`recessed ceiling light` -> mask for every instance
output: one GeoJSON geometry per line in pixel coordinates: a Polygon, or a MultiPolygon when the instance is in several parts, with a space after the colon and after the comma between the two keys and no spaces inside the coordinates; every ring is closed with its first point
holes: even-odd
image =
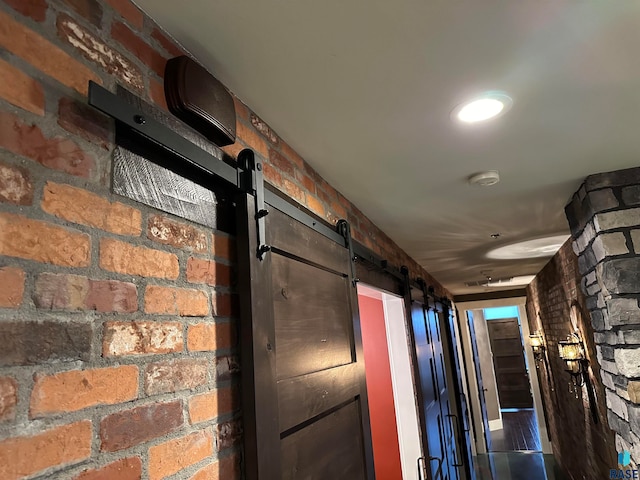
{"type": "Polygon", "coordinates": [[[550,257],[554,255],[565,242],[568,238],[568,235],[558,235],[525,241],[503,246],[489,251],[486,256],[492,259],[507,260],[527,258],[531,258],[550,257]]]}
{"type": "Polygon", "coordinates": [[[453,118],[458,121],[467,124],[482,122],[499,116],[504,114],[511,108],[513,101],[505,92],[488,92],[456,107],[452,113],[453,118]]]}

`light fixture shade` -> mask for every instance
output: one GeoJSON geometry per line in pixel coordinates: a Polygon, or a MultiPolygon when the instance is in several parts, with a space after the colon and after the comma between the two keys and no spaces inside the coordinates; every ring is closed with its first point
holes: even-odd
{"type": "Polygon", "coordinates": [[[567,340],[558,342],[559,355],[561,359],[566,361],[581,360],[585,360],[585,354],[583,344],[578,335],[574,333],[568,336],[567,340]]]}
{"type": "Polygon", "coordinates": [[[539,348],[543,346],[543,338],[541,333],[537,332],[536,333],[529,335],[529,339],[531,347],[535,349],[539,348]]]}

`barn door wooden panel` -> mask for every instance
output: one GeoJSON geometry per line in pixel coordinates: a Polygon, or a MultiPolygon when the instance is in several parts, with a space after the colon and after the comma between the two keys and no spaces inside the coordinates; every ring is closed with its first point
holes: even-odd
{"type": "Polygon", "coordinates": [[[374,479],[374,472],[356,289],[352,277],[352,258],[346,242],[338,242],[321,234],[268,204],[263,241],[271,248],[259,258],[258,251],[260,236],[255,218],[255,198],[243,194],[238,202],[239,287],[241,299],[241,343],[245,437],[246,474],[248,480],[279,480],[374,479]]]}

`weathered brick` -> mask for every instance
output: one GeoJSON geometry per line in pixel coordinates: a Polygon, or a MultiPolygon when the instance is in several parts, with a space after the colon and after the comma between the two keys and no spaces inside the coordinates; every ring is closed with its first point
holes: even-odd
{"type": "Polygon", "coordinates": [[[606,257],[627,254],[629,251],[626,245],[626,240],[624,234],[621,232],[614,232],[616,233],[602,234],[597,236],[593,241],[592,248],[597,261],[601,261],[606,257]]]}
{"type": "Polygon", "coordinates": [[[171,39],[163,32],[157,28],[154,28],[151,35],[162,47],[166,51],[173,57],[184,55],[183,50],[177,46],[176,42],[171,39]]]}
{"type": "Polygon", "coordinates": [[[313,196],[309,195],[306,195],[306,204],[307,208],[317,215],[323,218],[326,216],[326,211],[323,203],[313,196]]]}
{"type": "Polygon", "coordinates": [[[130,457],[116,461],[98,469],[86,470],[74,478],[74,480],[140,480],[142,473],[142,463],[139,457],[130,457]]]}
{"type": "Polygon", "coordinates": [[[162,83],[154,78],[149,78],[149,90],[150,98],[159,106],[168,112],[168,108],[163,83],[162,83]]]}
{"type": "Polygon", "coordinates": [[[281,188],[283,184],[283,179],[279,172],[272,166],[268,164],[264,164],[263,173],[264,171],[264,178],[267,182],[276,187],[281,188]]]}
{"type": "Polygon", "coordinates": [[[37,435],[12,438],[0,442],[0,479],[9,480],[23,478],[42,471],[48,468],[77,463],[90,457],[91,453],[92,431],[91,421],[81,421],[75,423],[61,426],[47,430],[37,435]]]}
{"type": "Polygon", "coordinates": [[[304,170],[307,165],[303,158],[285,142],[280,141],[280,145],[281,151],[285,157],[291,161],[300,169],[304,170]]]}
{"type": "Polygon", "coordinates": [[[620,373],[621,374],[629,378],[633,378],[640,377],[640,348],[630,348],[626,349],[615,349],[615,363],[620,373]]]}
{"type": "Polygon", "coordinates": [[[104,327],[103,356],[114,356],[144,354],[154,354],[178,352],[183,350],[183,341],[182,324],[174,322],[157,322],[139,321],[121,322],[107,322],[104,327]]]}
{"type": "Polygon", "coordinates": [[[138,91],[142,91],[144,87],[141,70],[121,53],[111,47],[91,32],[80,25],[73,18],[63,14],[58,17],[57,25],[59,37],[72,46],[85,58],[101,67],[107,73],[115,76],[125,84],[138,91]]]}
{"type": "Polygon", "coordinates": [[[231,268],[227,265],[221,264],[214,261],[192,257],[188,258],[186,274],[188,282],[192,283],[201,284],[205,283],[211,286],[229,286],[231,283],[231,268]]]}
{"type": "Polygon", "coordinates": [[[241,477],[240,472],[240,468],[237,456],[236,455],[232,455],[219,460],[202,468],[192,476],[190,480],[239,480],[241,477]]]}
{"type": "Polygon", "coordinates": [[[214,351],[220,349],[227,349],[232,347],[235,343],[235,328],[233,322],[225,322],[223,323],[204,323],[190,324],[188,328],[187,346],[189,351],[214,351]]]}
{"type": "Polygon", "coordinates": [[[207,429],[154,446],[149,449],[149,480],[158,480],[174,474],[194,464],[199,462],[212,455],[214,450],[213,439],[211,432],[207,429]]]}
{"type": "Polygon", "coordinates": [[[594,212],[599,212],[615,208],[619,206],[619,202],[615,196],[612,189],[604,189],[590,192],[588,195],[589,202],[594,212]]]}
{"type": "Polygon", "coordinates": [[[221,293],[212,293],[212,310],[214,316],[222,317],[235,316],[237,313],[237,297],[229,294],[221,293]]]}
{"type": "Polygon", "coordinates": [[[55,310],[94,310],[105,313],[109,312],[128,313],[137,311],[137,288],[134,284],[112,280],[93,280],[86,277],[74,275],[43,273],[38,276],[35,285],[34,301],[37,307],[55,310]]]}
{"type": "MultiPolygon", "coordinates": [[[[25,124],[16,116],[7,112],[0,112],[0,147],[33,160],[48,168],[84,178],[90,178],[95,168],[95,162],[93,158],[82,150],[75,142],[66,138],[56,137],[46,138],[38,126],[25,124]]],[[[0,30],[2,14],[0,12],[0,30]]]]}
{"type": "Polygon", "coordinates": [[[269,149],[269,162],[282,173],[294,178],[295,172],[295,167],[292,162],[282,155],[277,151],[273,149],[269,149]]]}
{"type": "Polygon", "coordinates": [[[21,216],[5,213],[0,213],[0,255],[4,255],[21,258],[68,267],[84,267],[90,264],[90,240],[88,235],[64,228],[52,225],[45,222],[29,219],[21,216]]]}
{"type": "Polygon", "coordinates": [[[32,393],[30,405],[30,413],[32,417],[61,412],[71,412],[98,405],[108,405],[126,402],[138,398],[138,367],[131,365],[124,366],[84,370],[74,370],[51,375],[37,375],[32,393]]]}
{"type": "Polygon", "coordinates": [[[630,208],[632,209],[621,210],[617,210],[605,213],[597,214],[594,219],[594,222],[597,232],[626,227],[634,227],[640,224],[640,208],[630,208]]]}
{"type": "Polygon", "coordinates": [[[117,273],[146,277],[165,278],[176,280],[179,274],[179,266],[177,256],[173,254],[140,246],[136,246],[128,243],[108,238],[103,238],[100,243],[100,268],[117,273]]]}
{"type": "Polygon", "coordinates": [[[0,45],[23,59],[59,82],[76,90],[83,95],[86,95],[89,81],[101,83],[99,77],[87,67],[79,62],[67,53],[10,16],[0,11],[0,45]]]}
{"type": "Polygon", "coordinates": [[[297,185],[293,182],[286,178],[283,178],[283,182],[282,187],[284,192],[291,197],[297,201],[302,204],[306,204],[306,195],[302,189],[297,185]]]}
{"type": "Polygon", "coordinates": [[[614,392],[610,390],[606,389],[606,403],[609,409],[611,409],[616,415],[624,420],[629,420],[629,415],[628,408],[626,402],[622,399],[614,392]]]}
{"type": "Polygon", "coordinates": [[[250,121],[254,128],[264,136],[268,141],[274,145],[278,145],[279,141],[278,137],[275,133],[265,122],[255,115],[256,114],[250,113],[250,121]]]}
{"type": "Polygon", "coordinates": [[[635,185],[631,186],[622,188],[622,199],[625,205],[632,206],[640,204],[640,185],[635,185]]]}
{"type": "Polygon", "coordinates": [[[174,392],[194,388],[206,384],[207,380],[207,360],[198,360],[184,359],[158,362],[150,364],[146,367],[145,374],[145,392],[149,395],[174,392]]]}
{"type": "Polygon", "coordinates": [[[85,303],[89,290],[89,279],[83,276],[63,274],[42,273],[37,277],[35,284],[34,302],[38,308],[44,308],[54,310],[78,310],[86,308],[85,303]]]}
{"type": "Polygon", "coordinates": [[[0,59],[0,97],[6,100],[14,105],[37,115],[43,116],[45,112],[44,93],[42,86],[39,82],[4,60],[0,59]]]}
{"type": "Polygon", "coordinates": [[[39,322],[21,320],[0,322],[0,343],[4,346],[0,350],[0,366],[31,365],[47,363],[57,361],[74,361],[79,360],[86,361],[90,360],[92,333],[91,323],[43,321],[39,322]]]}
{"type": "Polygon", "coordinates": [[[111,202],[103,197],[90,192],[86,190],[68,185],[51,182],[47,182],[44,189],[41,207],[46,212],[71,222],[98,228],[103,230],[122,235],[139,236],[142,230],[140,210],[134,208],[118,202],[111,202]]]}
{"type": "Polygon", "coordinates": [[[331,209],[336,215],[339,219],[347,219],[347,212],[340,202],[335,201],[331,203],[331,209]]]}
{"type": "Polygon", "coordinates": [[[299,180],[303,187],[309,191],[312,195],[315,195],[316,191],[316,185],[314,181],[307,175],[299,171],[296,172],[296,173],[299,180]]]}
{"type": "Polygon", "coordinates": [[[229,448],[239,443],[242,438],[242,425],[240,420],[236,419],[216,425],[216,444],[219,451],[229,448]]]}
{"type": "Polygon", "coordinates": [[[151,314],[190,316],[205,316],[209,314],[209,301],[206,293],[200,290],[165,287],[153,285],[148,285],[145,294],[145,312],[151,314]]]}
{"type": "Polygon", "coordinates": [[[216,257],[227,260],[234,261],[236,257],[235,240],[231,237],[223,235],[215,232],[212,236],[212,249],[211,253],[216,257]]]}
{"type": "Polygon", "coordinates": [[[111,452],[126,449],[147,441],[166,435],[180,427],[183,423],[182,402],[177,400],[169,403],[155,403],[112,414],[102,419],[100,426],[101,450],[111,452]]]}
{"type": "Polygon", "coordinates": [[[3,1],[21,14],[29,17],[38,22],[43,22],[45,19],[48,6],[46,0],[5,0],[3,1]]]}
{"type": "Polygon", "coordinates": [[[632,440],[631,439],[630,434],[630,425],[628,421],[619,417],[614,411],[608,409],[607,413],[607,417],[608,423],[610,428],[615,431],[628,441],[632,440]]]}
{"type": "Polygon", "coordinates": [[[602,263],[599,269],[600,277],[600,283],[612,294],[629,294],[640,293],[640,257],[633,257],[629,258],[610,259],[602,263]]]}
{"type": "Polygon", "coordinates": [[[112,26],[111,32],[112,38],[122,45],[136,57],[157,73],[160,77],[164,77],[164,71],[166,60],[163,56],[149,45],[124,24],[120,22],[115,22],[112,26]]]}
{"type": "Polygon", "coordinates": [[[0,162],[0,202],[7,202],[19,205],[31,205],[33,201],[33,185],[31,181],[29,171],[25,168],[13,166],[0,162]]]}
{"type": "Polygon", "coordinates": [[[111,122],[109,118],[101,114],[95,109],[85,104],[67,97],[63,97],[59,100],[58,109],[58,124],[67,131],[98,145],[105,149],[109,149],[108,145],[111,139],[111,122]]]}
{"type": "Polygon", "coordinates": [[[636,254],[640,254],[640,229],[634,229],[630,232],[633,245],[634,251],[636,254]]]}
{"type": "Polygon", "coordinates": [[[24,292],[25,277],[25,273],[22,269],[13,267],[0,267],[0,307],[7,308],[17,308],[21,306],[24,292]]]}
{"type": "Polygon", "coordinates": [[[147,234],[148,238],[159,243],[198,252],[205,252],[208,250],[206,233],[202,230],[187,224],[169,219],[158,215],[154,215],[149,218],[147,234]]]}
{"type": "Polygon", "coordinates": [[[69,5],[72,9],[87,20],[94,25],[99,27],[101,24],[103,14],[103,10],[100,4],[95,0],[64,0],[65,3],[69,5]]]}
{"type": "Polygon", "coordinates": [[[10,377],[0,377],[0,422],[15,420],[15,408],[17,404],[17,394],[18,386],[16,380],[10,377]]]}
{"type": "Polygon", "coordinates": [[[144,16],[142,12],[129,0],[106,0],[106,2],[125,19],[131,24],[136,27],[140,29],[143,27],[143,22],[144,16]]]}
{"type": "MultiPolygon", "coordinates": [[[[242,122],[237,122],[236,131],[237,138],[264,158],[268,158],[268,148],[264,139],[252,128],[247,126],[242,122]]],[[[266,167],[265,169],[265,177],[266,175],[266,167]]]]}
{"type": "Polygon", "coordinates": [[[629,381],[628,385],[627,386],[627,392],[629,396],[631,401],[636,404],[640,404],[640,381],[629,381]]]}
{"type": "Polygon", "coordinates": [[[237,391],[231,387],[226,387],[192,397],[189,401],[189,417],[192,424],[214,419],[219,416],[230,412],[239,406],[237,402],[237,391]]]}
{"type": "Polygon", "coordinates": [[[585,179],[584,188],[588,191],[590,191],[603,188],[636,184],[640,184],[640,170],[636,167],[609,172],[590,175],[585,179]]]}

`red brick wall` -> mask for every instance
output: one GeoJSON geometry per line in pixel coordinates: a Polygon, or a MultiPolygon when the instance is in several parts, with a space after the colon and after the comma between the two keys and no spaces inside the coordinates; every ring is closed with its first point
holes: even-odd
{"type": "MultiPolygon", "coordinates": [[[[90,79],[114,91],[117,82],[164,109],[162,78],[165,60],[183,52],[160,29],[128,0],[0,0],[0,340],[0,479],[30,476],[72,479],[240,478],[241,414],[239,403],[234,283],[234,236],[191,223],[110,193],[110,184],[114,129],[111,121],[86,106],[87,83],[90,79]]],[[[330,223],[345,217],[351,222],[354,237],[396,265],[408,265],[413,276],[421,276],[442,295],[447,292],[302,159],[267,125],[237,99],[239,143],[224,149],[234,157],[243,147],[253,148],[265,163],[266,179],[330,223]]]]}
{"type": "Polygon", "coordinates": [[[580,289],[581,276],[578,270],[578,261],[569,239],[527,288],[527,312],[531,332],[540,331],[544,334],[547,346],[550,374],[550,379],[543,364],[537,371],[539,376],[554,452],[563,469],[575,480],[609,478],[609,470],[617,466],[614,435],[608,426],[606,402],[594,340],[594,334],[584,296],[580,289]],[[567,335],[574,331],[572,316],[582,334],[590,363],[590,377],[594,387],[599,424],[592,419],[586,388],[582,388],[578,399],[569,391],[568,384],[570,377],[558,355],[558,341],[566,339],[567,335]]]}

